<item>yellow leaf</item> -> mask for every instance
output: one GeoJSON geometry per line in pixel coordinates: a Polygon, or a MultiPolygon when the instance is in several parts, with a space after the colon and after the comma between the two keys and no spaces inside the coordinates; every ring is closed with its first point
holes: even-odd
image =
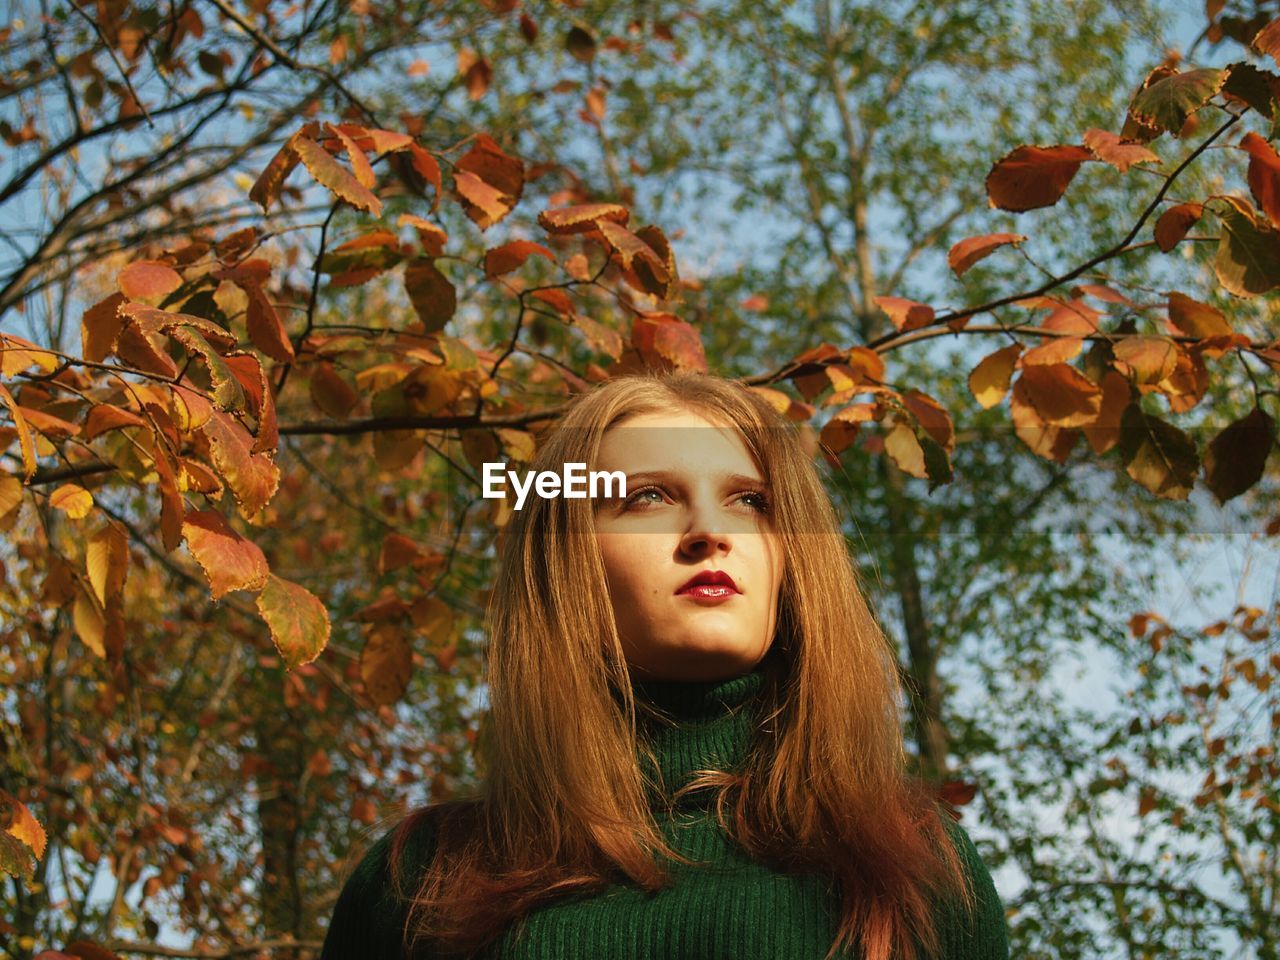
{"type": "Polygon", "coordinates": [[[89,513],[93,506],[92,496],[85,488],[73,483],[68,483],[60,486],[50,493],[49,498],[50,505],[65,512],[72,519],[83,519],[89,513]]]}

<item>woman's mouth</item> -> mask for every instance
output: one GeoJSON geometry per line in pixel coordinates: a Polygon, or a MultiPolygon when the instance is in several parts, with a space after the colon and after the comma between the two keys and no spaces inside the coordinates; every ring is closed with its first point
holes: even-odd
{"type": "Polygon", "coordinates": [[[722,600],[741,594],[732,578],[722,570],[707,571],[703,570],[688,580],[676,591],[677,595],[699,600],[716,601],[722,600]]]}

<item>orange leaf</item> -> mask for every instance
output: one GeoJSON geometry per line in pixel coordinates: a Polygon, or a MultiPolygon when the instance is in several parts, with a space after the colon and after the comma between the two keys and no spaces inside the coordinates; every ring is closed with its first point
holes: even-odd
{"type": "Polygon", "coordinates": [[[1111,345],[1117,367],[1122,373],[1127,372],[1136,384],[1156,384],[1172,374],[1177,365],[1179,350],[1177,343],[1165,337],[1146,335],[1128,335],[1120,338],[1111,345]]]}
{"type": "MultiPolygon", "coordinates": [[[[1010,415],[1017,435],[1035,454],[1061,464],[1065,461],[1081,431],[1074,429],[1067,429],[1047,423],[1030,401],[1025,374],[1014,381],[1010,397],[1010,415]]],[[[1027,368],[1033,370],[1045,370],[1050,368],[1042,366],[1027,368]]]]}
{"type": "Polygon", "coordinates": [[[524,166],[522,161],[505,153],[492,138],[482,133],[476,135],[474,147],[457,160],[454,168],[455,188],[463,201],[464,212],[483,230],[505,217],[514,207],[522,195],[524,182],[524,166]],[[483,184],[487,189],[482,191],[477,183],[483,184]],[[485,203],[476,198],[484,195],[485,203]]]}
{"type": "Polygon", "coordinates": [[[337,197],[347,202],[354,207],[372,212],[374,216],[381,216],[381,201],[348,170],[344,167],[324,148],[308,137],[299,135],[295,138],[294,147],[302,161],[315,179],[337,197]]]}
{"type": "Polygon", "coordinates": [[[170,266],[161,262],[152,260],[141,260],[129,264],[118,274],[118,284],[121,292],[130,299],[147,301],[157,303],[182,285],[182,276],[170,266]]]}
{"type": "Polygon", "coordinates": [[[404,278],[406,289],[425,331],[429,333],[441,331],[456,311],[457,301],[455,287],[438,269],[431,258],[419,257],[409,262],[405,267],[404,278]]]}
{"type": "Polygon", "coordinates": [[[997,233],[967,238],[955,244],[948,253],[948,264],[958,278],[973,265],[1004,245],[1017,245],[1026,240],[1026,236],[1014,233],[997,233]]]}
{"type": "Polygon", "coordinates": [[[294,360],[295,352],[278,313],[262,288],[257,285],[251,285],[245,288],[249,298],[246,314],[246,326],[250,340],[257,349],[277,362],[286,363],[294,360]]]}
{"type": "Polygon", "coordinates": [[[216,510],[187,511],[182,524],[182,532],[192,554],[200,565],[211,585],[212,596],[215,601],[235,590],[260,590],[266,582],[269,572],[265,556],[257,545],[241,536],[228,525],[224,516],[216,510]]]}
{"type": "Polygon", "coordinates": [[[484,230],[502,219],[514,205],[513,199],[472,173],[455,169],[454,180],[456,193],[462,201],[466,214],[484,230]]]}
{"type": "Polygon", "coordinates": [[[639,258],[649,267],[657,284],[665,284],[670,277],[666,266],[654,251],[638,236],[625,227],[606,218],[602,218],[597,221],[598,229],[608,244],[618,256],[624,269],[631,269],[633,259],[639,258]]]}
{"type": "Polygon", "coordinates": [[[21,408],[5,385],[0,382],[0,399],[9,409],[14,421],[18,436],[23,463],[25,476],[28,482],[37,470],[37,464],[33,438],[21,408]]]}
{"type": "Polygon", "coordinates": [[[326,646],[330,633],[330,620],[324,604],[307,589],[268,572],[265,584],[256,599],[256,607],[270,629],[273,641],[289,671],[316,659],[326,646]]]}
{"type": "Polygon", "coordinates": [[[324,128],[340,140],[351,164],[353,173],[357,181],[364,187],[371,190],[376,184],[376,176],[364,152],[343,129],[325,121],[324,128]]]}
{"type": "Polygon", "coordinates": [[[404,694],[412,674],[412,651],[401,626],[395,623],[384,622],[376,625],[369,634],[360,656],[360,672],[369,698],[378,705],[395,703],[404,694]]]}
{"type": "Polygon", "coordinates": [[[125,296],[117,292],[88,308],[83,314],[81,328],[82,355],[85,360],[92,362],[101,362],[113,352],[118,336],[126,321],[118,312],[119,307],[126,302],[125,296]]]}
{"type": "Polygon", "coordinates": [[[210,443],[213,463],[231,488],[241,512],[248,518],[253,517],[269,502],[278,488],[280,477],[279,468],[269,456],[251,452],[251,436],[243,425],[231,415],[215,409],[210,419],[202,428],[210,443]]]}
{"type": "Polygon", "coordinates": [[[264,213],[269,211],[269,207],[279,196],[283,183],[300,161],[300,156],[295,148],[298,137],[316,135],[320,130],[320,125],[315,122],[308,122],[288,140],[271,159],[250,190],[249,197],[263,208],[264,213]]]}
{"type": "Polygon", "coordinates": [[[1046,423],[1059,427],[1075,427],[1094,422],[1100,409],[1102,393],[1100,388],[1068,363],[1023,366],[1019,379],[1025,391],[1025,396],[1046,423]]]}
{"type": "Polygon", "coordinates": [[[437,211],[443,190],[441,173],[438,162],[432,154],[415,142],[411,142],[408,146],[412,166],[434,189],[434,197],[431,209],[433,213],[437,211]]]}
{"type": "Polygon", "coordinates": [[[1170,208],[1159,217],[1154,228],[1154,238],[1162,251],[1167,252],[1185,237],[1190,228],[1201,218],[1203,211],[1203,203],[1183,203],[1170,208]]]}
{"type": "Polygon", "coordinates": [[[1083,163],[1094,159],[1093,155],[1086,147],[1071,145],[1042,146],[1024,145],[1016,148],[996,163],[985,180],[991,207],[1017,212],[1053,205],[1060,199],[1072,179],[1083,163]]]}
{"type": "Polygon", "coordinates": [[[392,533],[385,536],[383,540],[378,561],[378,571],[380,575],[413,564],[422,559],[423,555],[417,544],[403,535],[392,533]]]}
{"type": "Polygon", "coordinates": [[[1258,31],[1250,43],[1253,48],[1262,53],[1269,55],[1280,65],[1280,18],[1272,21],[1258,31]]]}
{"type": "Polygon", "coordinates": [[[899,331],[907,331],[928,325],[933,322],[935,315],[933,307],[905,298],[882,296],[874,298],[874,302],[887,314],[899,331]]]}
{"type": "Polygon", "coordinates": [[[556,263],[554,254],[546,247],[535,242],[524,240],[515,240],[489,250],[485,253],[485,272],[490,279],[513,271],[520,267],[529,256],[536,254],[544,257],[553,264],[556,263]]]}
{"type": "Polygon", "coordinates": [[[1224,315],[1214,307],[1197,301],[1178,292],[1169,292],[1168,309],[1170,322],[1176,327],[1178,332],[1190,336],[1202,338],[1230,335],[1232,330],[1224,315]]]}
{"type": "Polygon", "coordinates": [[[335,419],[344,419],[359,401],[359,396],[354,390],[336,371],[332,363],[320,363],[312,368],[310,383],[310,395],[316,406],[326,415],[335,419]]]}
{"type": "Polygon", "coordinates": [[[49,493],[49,505],[64,512],[70,519],[83,519],[92,509],[94,504],[92,496],[89,491],[77,484],[67,483],[59,486],[49,493]]]}
{"type": "Polygon", "coordinates": [[[561,288],[550,287],[550,288],[531,290],[531,296],[549,304],[564,316],[573,316],[577,314],[571,297],[561,288]]]}
{"type": "Polygon", "coordinates": [[[637,317],[633,323],[632,332],[632,344],[647,364],[658,369],[692,370],[699,372],[707,372],[707,363],[701,340],[696,330],[687,323],[669,314],[659,313],[648,313],[637,317]]]}
{"type": "Polygon", "coordinates": [[[1247,179],[1254,198],[1258,206],[1267,216],[1274,225],[1280,226],[1280,156],[1270,144],[1255,132],[1249,131],[1240,142],[1240,146],[1250,154],[1247,179]]]}
{"type": "Polygon", "coordinates": [[[1088,442],[1095,453],[1100,456],[1111,450],[1119,440],[1120,425],[1123,412],[1130,402],[1132,388],[1127,379],[1114,369],[1107,369],[1102,378],[1102,400],[1098,419],[1092,424],[1083,425],[1083,430],[1088,442]]]}
{"type": "Polygon", "coordinates": [[[558,235],[585,233],[599,228],[597,221],[606,220],[622,225],[629,221],[629,211],[619,204],[607,203],[595,203],[578,205],[546,210],[539,213],[538,222],[547,232],[558,235]]]}
{"type": "Polygon", "coordinates": [[[148,428],[149,424],[141,416],[116,406],[100,403],[91,407],[83,429],[82,438],[90,441],[108,430],[130,427],[148,428]]]}
{"type": "Polygon", "coordinates": [[[1161,163],[1160,158],[1156,154],[1140,144],[1126,142],[1117,134],[1098,128],[1090,128],[1084,132],[1083,142],[1099,159],[1113,166],[1121,172],[1125,172],[1134,164],[1144,162],[1161,163]]]}
{"type": "Polygon", "coordinates": [[[915,389],[909,389],[902,393],[902,402],[928,434],[942,447],[949,452],[954,451],[954,427],[949,412],[933,398],[915,389]]]}
{"type": "Polygon", "coordinates": [[[1079,337],[1060,337],[1050,339],[1026,351],[1019,359],[1017,364],[1019,367],[1032,364],[1065,363],[1075,358],[1080,352],[1083,346],[1083,339],[1079,337]]]}
{"type": "Polygon", "coordinates": [[[1013,343],[985,357],[974,369],[969,376],[968,383],[972,393],[981,406],[988,409],[1000,402],[1008,391],[1015,363],[1023,349],[1022,343],[1013,343]]]}

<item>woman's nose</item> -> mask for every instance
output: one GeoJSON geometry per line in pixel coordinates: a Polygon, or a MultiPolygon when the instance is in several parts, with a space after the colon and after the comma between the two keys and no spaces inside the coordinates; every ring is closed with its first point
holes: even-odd
{"type": "Polygon", "coordinates": [[[732,540],[727,530],[726,519],[710,506],[694,507],[687,527],[680,538],[680,550],[687,555],[693,556],[717,552],[728,553],[732,548],[732,540]]]}

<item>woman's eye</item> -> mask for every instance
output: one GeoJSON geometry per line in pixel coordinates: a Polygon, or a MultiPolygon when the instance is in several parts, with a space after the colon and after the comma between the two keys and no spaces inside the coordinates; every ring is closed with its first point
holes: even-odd
{"type": "Polygon", "coordinates": [[[761,491],[747,491],[742,494],[741,500],[750,504],[752,508],[760,512],[765,513],[769,511],[770,505],[768,495],[761,491]]]}
{"type": "Polygon", "coordinates": [[[660,489],[653,487],[646,487],[631,494],[625,501],[625,506],[630,506],[639,503],[659,503],[663,501],[664,497],[663,493],[660,489]],[[648,500],[642,499],[646,496],[651,494],[655,496],[657,500],[648,500]]]}

